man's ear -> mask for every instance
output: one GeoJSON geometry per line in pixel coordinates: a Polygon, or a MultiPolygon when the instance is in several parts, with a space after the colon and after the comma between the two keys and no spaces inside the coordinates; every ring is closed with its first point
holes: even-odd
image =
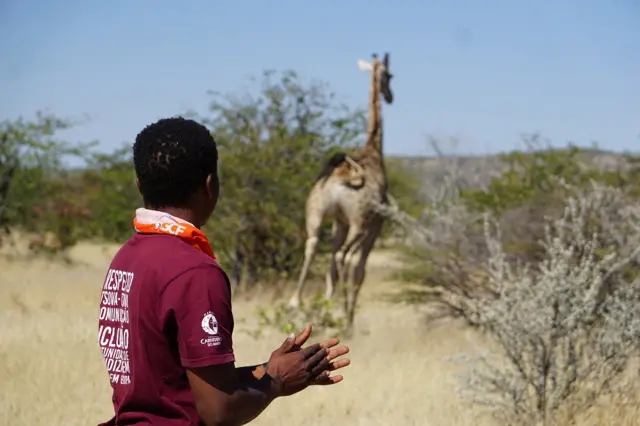
{"type": "Polygon", "coordinates": [[[140,194],[142,195],[141,188],[141,186],[138,178],[135,179],[136,185],[140,194]]]}
{"type": "Polygon", "coordinates": [[[206,185],[207,195],[210,199],[214,199],[218,197],[219,193],[219,182],[217,176],[214,174],[209,174],[207,177],[206,181],[206,185]]]}

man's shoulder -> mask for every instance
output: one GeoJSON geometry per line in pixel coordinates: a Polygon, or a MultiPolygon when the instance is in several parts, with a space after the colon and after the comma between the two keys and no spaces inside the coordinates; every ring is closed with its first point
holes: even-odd
{"type": "Polygon", "coordinates": [[[200,251],[195,249],[187,243],[177,237],[169,235],[143,235],[137,234],[132,237],[123,245],[115,256],[111,264],[111,268],[128,270],[153,277],[159,285],[166,284],[190,271],[201,271],[205,273],[214,269],[224,272],[215,260],[200,251]]]}
{"type": "Polygon", "coordinates": [[[226,299],[230,298],[231,292],[230,280],[224,270],[212,259],[208,257],[205,260],[188,268],[183,268],[178,271],[166,281],[161,291],[163,298],[176,299],[186,294],[187,298],[191,297],[207,299],[213,295],[218,298],[226,299]]]}
{"type": "Polygon", "coordinates": [[[207,255],[196,249],[186,242],[178,237],[172,235],[154,234],[135,234],[120,249],[128,254],[163,259],[172,259],[179,261],[196,264],[209,261],[208,263],[215,263],[215,261],[207,255]]]}

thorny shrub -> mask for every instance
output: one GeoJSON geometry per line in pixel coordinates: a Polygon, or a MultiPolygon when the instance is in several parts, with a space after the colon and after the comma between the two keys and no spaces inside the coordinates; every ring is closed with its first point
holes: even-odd
{"type": "Polygon", "coordinates": [[[377,205],[378,210],[406,231],[405,245],[398,248],[404,252],[407,266],[400,273],[402,278],[412,281],[422,281],[425,285],[424,289],[404,291],[398,296],[402,301],[419,302],[433,302],[439,309],[433,315],[465,317],[464,307],[459,304],[460,298],[466,299],[478,296],[484,289],[476,284],[482,264],[486,258],[486,248],[482,245],[481,214],[468,209],[460,196],[461,188],[485,186],[477,180],[474,173],[470,174],[464,172],[458,157],[448,157],[443,154],[436,141],[432,140],[433,149],[438,154],[438,161],[442,172],[438,184],[425,191],[426,206],[420,215],[408,215],[391,196],[389,205],[377,205]]]}
{"type": "MultiPolygon", "coordinates": [[[[590,407],[601,398],[624,390],[627,383],[622,376],[636,355],[640,336],[640,318],[636,312],[640,302],[640,281],[637,276],[640,247],[640,206],[620,190],[592,182],[588,188],[565,187],[573,195],[567,199],[563,215],[545,220],[544,239],[539,242],[542,254],[539,261],[522,262],[510,259],[504,248],[500,222],[485,214],[482,224],[485,255],[467,256],[449,255],[449,271],[456,271],[458,280],[441,280],[440,285],[432,294],[442,304],[488,334],[502,351],[466,358],[473,362],[473,367],[464,374],[463,393],[473,401],[486,407],[506,424],[549,424],[560,415],[567,419],[590,407]]],[[[474,228],[474,218],[456,202],[458,217],[453,219],[450,211],[440,225],[452,237],[474,228]],[[463,218],[469,221],[458,222],[457,232],[451,233],[447,223],[463,218]]],[[[426,244],[437,244],[440,240],[434,230],[421,229],[426,244]]],[[[460,238],[470,247],[469,239],[460,238]]]]}

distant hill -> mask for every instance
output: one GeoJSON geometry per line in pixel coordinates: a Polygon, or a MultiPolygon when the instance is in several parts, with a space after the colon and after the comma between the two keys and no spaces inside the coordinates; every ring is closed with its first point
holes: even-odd
{"type": "MultiPolygon", "coordinates": [[[[423,183],[422,191],[427,192],[442,184],[448,173],[455,171],[460,182],[472,187],[480,186],[487,183],[495,176],[504,170],[505,166],[500,160],[499,154],[483,156],[449,156],[439,157],[390,155],[386,157],[390,164],[397,164],[413,172],[423,183]]],[[[594,167],[601,170],[615,170],[629,167],[628,159],[630,154],[595,150],[586,150],[579,155],[585,167],[594,167]]]]}

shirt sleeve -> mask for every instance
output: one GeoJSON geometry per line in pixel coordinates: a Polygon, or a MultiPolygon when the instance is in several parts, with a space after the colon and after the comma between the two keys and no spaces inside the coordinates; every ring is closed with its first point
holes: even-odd
{"type": "Polygon", "coordinates": [[[224,272],[216,266],[210,265],[206,265],[189,270],[170,282],[161,295],[160,306],[161,314],[163,318],[173,317],[177,326],[177,345],[182,366],[186,368],[193,368],[217,365],[235,361],[233,350],[232,337],[234,322],[231,306],[231,298],[229,281],[224,272]]]}

